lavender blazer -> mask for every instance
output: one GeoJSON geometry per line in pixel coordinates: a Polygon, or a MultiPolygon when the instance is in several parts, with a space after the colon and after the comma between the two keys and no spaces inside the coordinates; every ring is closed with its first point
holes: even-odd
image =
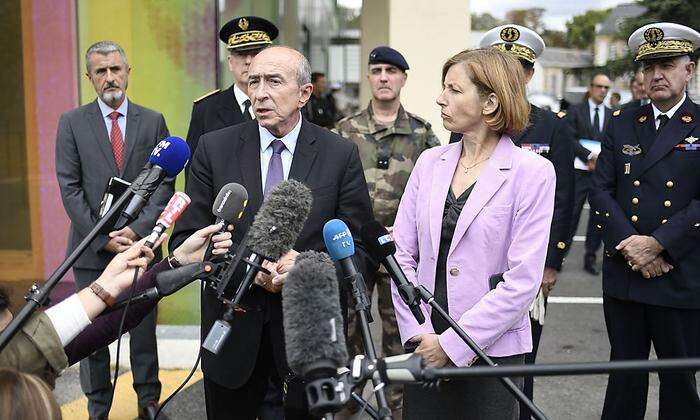
{"type": "MultiPolygon", "coordinates": [[[[533,152],[516,147],[509,137],[503,135],[475,185],[458,219],[447,260],[448,268],[447,282],[449,313],[487,354],[498,357],[527,353],[532,347],[528,310],[541,284],[553,211],[555,187],[555,173],[551,162],[533,152]],[[504,280],[492,291],[489,286],[489,276],[504,272],[504,280]]],[[[397,249],[396,257],[408,280],[424,286],[433,293],[443,212],[447,195],[461,152],[462,142],[425,150],[417,161],[399,206],[393,233],[397,249]]],[[[392,283],[392,295],[401,338],[404,343],[417,334],[434,332],[430,319],[430,306],[421,306],[427,321],[419,326],[392,283]]],[[[441,346],[456,366],[467,366],[475,361],[475,355],[453,330],[449,329],[439,336],[441,346]]]]}

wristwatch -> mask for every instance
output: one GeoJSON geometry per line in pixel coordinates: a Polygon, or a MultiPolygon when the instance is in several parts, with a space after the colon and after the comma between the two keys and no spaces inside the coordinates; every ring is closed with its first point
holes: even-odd
{"type": "Polygon", "coordinates": [[[89,285],[92,292],[100,298],[107,306],[112,307],[116,302],[116,298],[111,295],[101,286],[98,283],[94,282],[89,285]]]}

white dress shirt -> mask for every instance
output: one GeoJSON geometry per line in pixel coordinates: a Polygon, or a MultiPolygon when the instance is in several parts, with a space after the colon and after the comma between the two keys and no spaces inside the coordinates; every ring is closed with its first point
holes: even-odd
{"type": "Polygon", "coordinates": [[[660,123],[659,116],[663,114],[667,115],[670,120],[684,102],[686,98],[685,92],[681,100],[668,111],[664,113],[661,111],[652,103],[652,107],[655,125],[657,131],[660,123]]]}
{"type": "MultiPolygon", "coordinates": [[[[121,114],[117,120],[125,145],[127,141],[126,134],[127,114],[128,108],[128,99],[125,97],[123,102],[116,110],[118,112],[121,114]]],[[[112,121],[110,114],[115,111],[114,109],[106,104],[98,97],[97,102],[104,120],[107,132],[108,138],[110,138],[112,126],[112,121]]]]}
{"type": "MultiPolygon", "coordinates": [[[[285,144],[286,149],[282,151],[281,156],[284,180],[288,179],[290,169],[302,122],[302,118],[299,113],[299,120],[295,127],[286,135],[279,139],[285,144]]],[[[262,185],[265,185],[269,163],[273,153],[271,143],[277,138],[265,128],[259,125],[260,145],[260,157],[262,181],[262,185]]]]}
{"type": "MultiPolygon", "coordinates": [[[[246,100],[250,101],[250,98],[239,88],[237,84],[234,84],[234,94],[240,110],[243,114],[245,111],[245,102],[246,100]]],[[[249,114],[253,120],[256,118],[251,105],[248,110],[249,114]]]]}
{"type": "Polygon", "coordinates": [[[593,125],[595,116],[595,109],[598,108],[599,122],[599,130],[602,134],[604,125],[605,113],[605,107],[603,103],[597,104],[589,98],[588,100],[591,126],[593,125]]]}

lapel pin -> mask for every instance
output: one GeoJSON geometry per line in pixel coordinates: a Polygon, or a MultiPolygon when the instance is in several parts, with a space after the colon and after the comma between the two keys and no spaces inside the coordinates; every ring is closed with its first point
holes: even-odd
{"type": "Polygon", "coordinates": [[[680,118],[682,122],[688,124],[688,123],[692,123],[694,120],[693,116],[689,114],[682,114],[680,118]]]}
{"type": "Polygon", "coordinates": [[[641,148],[639,144],[635,145],[631,145],[625,144],[622,149],[622,153],[626,155],[633,156],[640,154],[642,152],[641,148]]]}
{"type": "Polygon", "coordinates": [[[693,136],[690,136],[684,139],[687,143],[692,144],[696,141],[698,140],[698,138],[693,136]]]}
{"type": "Polygon", "coordinates": [[[624,173],[625,175],[629,175],[631,171],[631,163],[625,163],[624,166],[624,173]]]}
{"type": "Polygon", "coordinates": [[[647,115],[642,115],[638,118],[638,122],[640,123],[644,123],[647,119],[648,118],[647,115]]]}

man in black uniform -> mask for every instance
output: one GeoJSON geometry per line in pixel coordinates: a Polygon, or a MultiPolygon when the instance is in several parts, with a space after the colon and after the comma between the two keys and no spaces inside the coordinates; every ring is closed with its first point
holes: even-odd
{"type": "MultiPolygon", "coordinates": [[[[605,317],[611,348],[611,360],[647,359],[652,342],[659,359],[700,356],[700,260],[696,254],[700,243],[700,187],[699,166],[700,108],[684,93],[697,65],[688,57],[700,46],[700,33],[688,27],[671,23],[653,23],[636,30],[629,38],[630,49],[642,64],[645,85],[651,104],[614,113],[594,172],[591,205],[599,214],[597,224],[603,233],[605,252],[603,267],[603,293],[605,317]]],[[[603,419],[643,419],[645,415],[649,374],[610,374],[603,411],[603,419]]],[[[660,372],[659,419],[700,419],[700,406],[694,372],[660,372]]]]}
{"type": "Polygon", "coordinates": [[[195,100],[193,106],[191,119],[187,135],[187,142],[193,157],[200,138],[205,133],[255,119],[248,93],[248,69],[253,58],[264,48],[272,44],[273,40],[278,36],[278,28],[272,23],[262,18],[254,16],[236,17],[224,25],[219,32],[219,37],[222,42],[226,43],[229,54],[227,58],[229,70],[236,82],[226,90],[216,89],[195,100]]]}
{"type": "MultiPolygon", "coordinates": [[[[568,237],[573,205],[574,182],[572,165],[573,155],[573,133],[563,119],[567,113],[562,112],[554,114],[531,104],[529,126],[521,133],[513,137],[513,141],[516,145],[542,155],[551,161],[554,166],[557,178],[555,197],[555,206],[550,235],[550,240],[541,289],[530,313],[533,338],[533,351],[526,356],[526,363],[534,363],[541,334],[546,298],[556,282],[558,272],[561,268],[568,237]]],[[[545,43],[537,33],[525,27],[512,24],[508,24],[491,29],[485,33],[480,42],[480,48],[493,47],[506,51],[518,58],[524,69],[528,83],[534,74],[534,61],[544,51],[545,43]]],[[[526,377],[524,391],[531,399],[533,395],[533,384],[532,377],[526,377]]],[[[529,419],[531,414],[525,406],[520,406],[521,419],[529,419]]],[[[460,141],[461,136],[453,132],[450,142],[460,141]]]]}

